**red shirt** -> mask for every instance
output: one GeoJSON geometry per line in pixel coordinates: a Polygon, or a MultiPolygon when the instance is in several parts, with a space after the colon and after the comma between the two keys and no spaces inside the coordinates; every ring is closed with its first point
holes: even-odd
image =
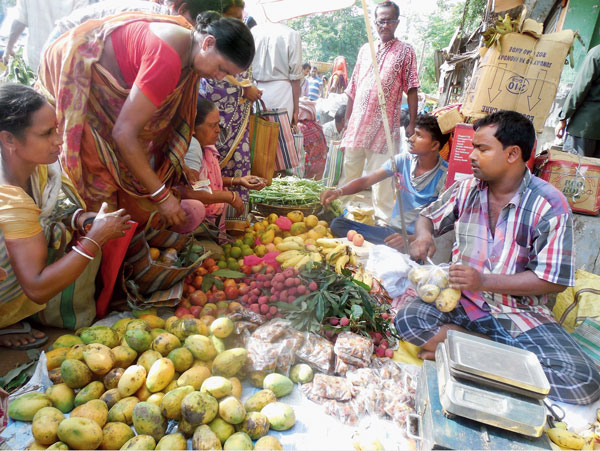
{"type": "Polygon", "coordinates": [[[145,21],[136,21],[117,28],[111,35],[116,58],[123,77],[129,87],[136,85],[152,102],[155,106],[159,106],[176,87],[181,75],[181,61],[177,52],[150,30],[150,23],[145,21]]]}

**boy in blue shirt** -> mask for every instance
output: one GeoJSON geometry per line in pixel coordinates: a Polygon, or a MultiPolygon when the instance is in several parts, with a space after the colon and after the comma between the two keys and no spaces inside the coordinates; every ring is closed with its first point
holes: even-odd
{"type": "MultiPolygon", "coordinates": [[[[392,167],[392,161],[388,160],[381,168],[372,173],[354,180],[334,190],[326,190],[321,195],[321,202],[327,207],[331,201],[341,196],[356,194],[387,178],[394,176],[394,182],[399,185],[407,228],[410,241],[414,232],[414,225],[421,209],[437,199],[444,188],[448,165],[438,154],[449,139],[449,135],[442,133],[434,116],[423,114],[417,117],[414,134],[408,139],[408,152],[395,155],[396,174],[392,167]]],[[[400,251],[405,251],[401,233],[399,204],[397,199],[389,226],[371,226],[347,219],[342,216],[335,218],[330,225],[333,236],[345,237],[349,230],[356,230],[368,241],[374,244],[385,244],[400,251]]]]}

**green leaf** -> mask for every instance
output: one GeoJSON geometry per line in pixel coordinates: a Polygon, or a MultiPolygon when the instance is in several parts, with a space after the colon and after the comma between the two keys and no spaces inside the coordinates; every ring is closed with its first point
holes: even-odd
{"type": "Polygon", "coordinates": [[[209,291],[212,287],[213,286],[216,279],[211,275],[205,275],[202,282],[201,289],[205,293],[209,291]]]}
{"type": "Polygon", "coordinates": [[[219,269],[212,273],[210,273],[214,276],[235,279],[244,278],[245,274],[241,272],[228,269],[219,269]]]}
{"type": "Polygon", "coordinates": [[[325,300],[323,295],[321,293],[317,298],[317,302],[316,309],[315,314],[316,312],[316,319],[320,322],[322,322],[324,318],[325,314],[325,308],[324,304],[325,300]]]}
{"type": "Polygon", "coordinates": [[[224,284],[222,280],[214,278],[214,283],[218,290],[223,290],[224,288],[224,284]]]}
{"type": "Polygon", "coordinates": [[[370,287],[366,284],[361,281],[355,280],[357,279],[352,279],[353,283],[362,288],[366,290],[367,292],[370,291],[370,287]]]}
{"type": "Polygon", "coordinates": [[[358,320],[363,314],[363,309],[360,305],[356,304],[354,304],[351,308],[350,313],[351,317],[355,320],[358,320]]]}

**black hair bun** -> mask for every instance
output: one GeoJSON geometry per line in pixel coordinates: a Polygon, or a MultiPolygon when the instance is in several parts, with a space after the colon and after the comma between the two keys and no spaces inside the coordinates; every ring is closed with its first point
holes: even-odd
{"type": "Polygon", "coordinates": [[[218,12],[214,11],[205,11],[197,16],[196,23],[196,28],[200,30],[204,30],[211,24],[220,20],[222,16],[218,12]]]}

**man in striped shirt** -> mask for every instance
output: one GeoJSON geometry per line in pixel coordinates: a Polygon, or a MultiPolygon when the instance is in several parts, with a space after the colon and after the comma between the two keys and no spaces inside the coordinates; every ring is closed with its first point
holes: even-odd
{"type": "Polygon", "coordinates": [[[415,238],[411,246],[411,256],[417,260],[432,256],[435,250],[433,238],[454,229],[455,239],[450,270],[450,286],[463,291],[460,303],[452,312],[444,313],[418,299],[404,307],[395,318],[396,329],[403,338],[421,347],[421,358],[433,358],[436,346],[445,339],[449,329],[485,336],[493,340],[531,351],[537,355],[551,386],[550,397],[569,403],[586,404],[600,398],[600,374],[592,361],[554,319],[545,305],[547,294],[559,292],[574,284],[574,261],[571,211],[565,198],[556,188],[531,174],[525,164],[531,154],[535,140],[533,124],[524,115],[511,111],[503,111],[486,116],[474,125],[473,151],[470,156],[474,178],[457,182],[421,213],[415,227],[415,238]]]}

